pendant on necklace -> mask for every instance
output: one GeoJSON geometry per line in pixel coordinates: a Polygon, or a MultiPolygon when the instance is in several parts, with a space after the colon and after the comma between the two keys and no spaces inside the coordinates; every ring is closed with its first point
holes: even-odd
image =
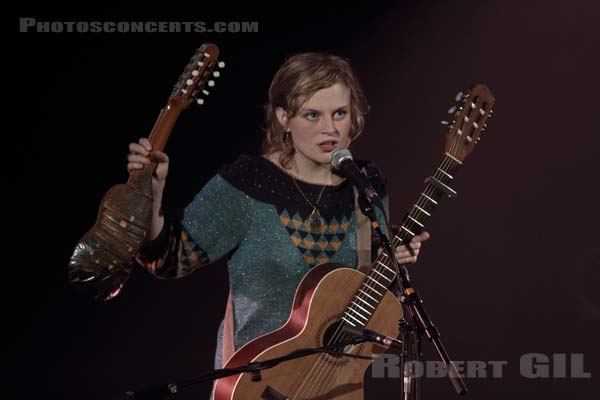
{"type": "Polygon", "coordinates": [[[313,231],[317,232],[321,230],[321,228],[324,224],[324,220],[319,211],[315,208],[313,208],[313,210],[309,217],[308,222],[308,226],[311,231],[313,231]]]}

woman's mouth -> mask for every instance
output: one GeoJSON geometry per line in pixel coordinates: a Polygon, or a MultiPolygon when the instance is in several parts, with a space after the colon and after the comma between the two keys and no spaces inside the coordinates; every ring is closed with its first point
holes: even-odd
{"type": "Polygon", "coordinates": [[[320,147],[322,151],[327,152],[331,152],[336,149],[337,143],[337,141],[333,140],[329,141],[326,141],[319,144],[319,148],[320,147]]]}

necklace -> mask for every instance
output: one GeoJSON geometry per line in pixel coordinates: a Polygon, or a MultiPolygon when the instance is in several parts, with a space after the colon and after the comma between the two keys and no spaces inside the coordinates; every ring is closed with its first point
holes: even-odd
{"type": "Polygon", "coordinates": [[[302,196],[306,201],[312,208],[312,211],[308,219],[308,223],[307,224],[310,230],[314,232],[320,232],[321,228],[325,223],[323,218],[316,206],[317,206],[321,198],[325,188],[325,186],[323,186],[316,202],[314,205],[310,201],[304,193],[300,188],[294,177],[292,177],[293,182],[296,187],[302,196]]]}

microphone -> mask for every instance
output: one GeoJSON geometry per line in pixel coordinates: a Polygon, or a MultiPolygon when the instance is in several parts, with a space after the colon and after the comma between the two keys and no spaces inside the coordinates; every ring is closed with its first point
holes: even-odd
{"type": "Polygon", "coordinates": [[[403,345],[402,341],[392,337],[387,336],[372,330],[364,328],[349,326],[351,325],[344,325],[343,330],[353,336],[357,336],[362,337],[369,341],[374,342],[388,346],[403,350],[403,345]]]}
{"type": "Polygon", "coordinates": [[[331,159],[331,164],[334,169],[341,171],[352,184],[357,188],[360,193],[364,194],[369,203],[382,207],[379,196],[368,180],[368,178],[362,173],[354,162],[351,152],[347,149],[343,148],[337,148],[332,152],[331,159]]]}

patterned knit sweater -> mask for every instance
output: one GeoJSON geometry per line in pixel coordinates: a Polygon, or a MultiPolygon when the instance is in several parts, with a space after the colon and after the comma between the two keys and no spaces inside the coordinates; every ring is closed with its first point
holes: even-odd
{"type": "MultiPolygon", "coordinates": [[[[214,368],[222,368],[223,353],[224,337],[232,343],[235,350],[252,339],[281,327],[287,320],[290,313],[296,288],[309,269],[319,264],[333,262],[352,268],[357,267],[356,223],[354,189],[347,180],[338,185],[325,187],[317,207],[326,222],[318,231],[309,229],[305,222],[313,210],[294,184],[291,176],[262,156],[249,157],[244,155],[232,163],[224,166],[204,187],[184,210],[182,216],[166,215],[163,229],[157,238],[143,247],[138,255],[137,261],[159,278],[168,279],[184,277],[198,268],[227,256],[230,292],[227,314],[219,329],[214,368]]],[[[386,209],[388,203],[383,179],[373,163],[356,161],[382,198],[386,209]]],[[[323,187],[297,180],[299,187],[314,205],[323,187]]],[[[380,213],[376,213],[383,229],[387,229],[380,213]]]]}

